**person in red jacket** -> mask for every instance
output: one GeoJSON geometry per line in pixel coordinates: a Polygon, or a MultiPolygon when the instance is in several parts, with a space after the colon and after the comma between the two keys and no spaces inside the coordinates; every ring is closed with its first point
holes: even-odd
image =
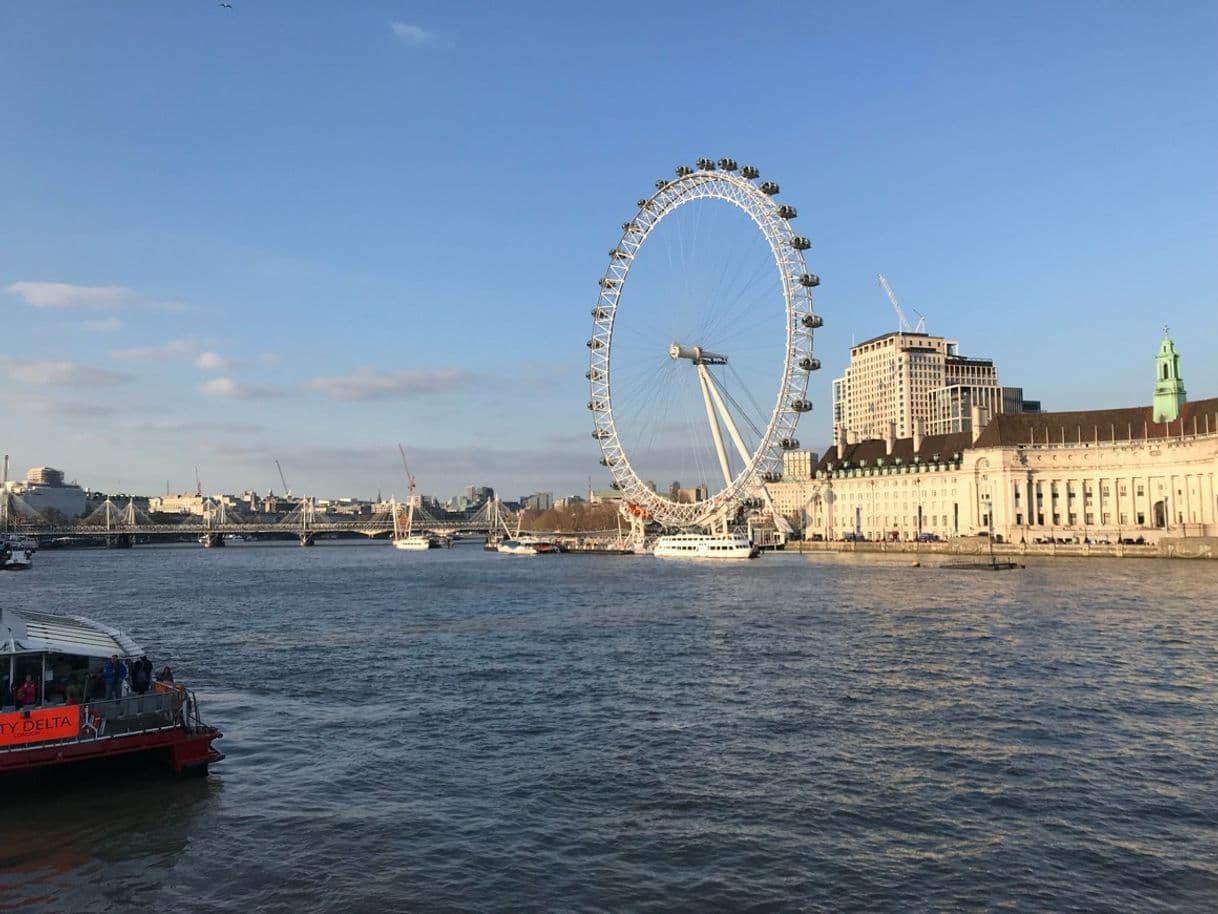
{"type": "Polygon", "coordinates": [[[16,703],[18,708],[26,705],[35,703],[37,699],[37,689],[31,675],[27,674],[24,681],[18,688],[15,694],[16,703]]]}

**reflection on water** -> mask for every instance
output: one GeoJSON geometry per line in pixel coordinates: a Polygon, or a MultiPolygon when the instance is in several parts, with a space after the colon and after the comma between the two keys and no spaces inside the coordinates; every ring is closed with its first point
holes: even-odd
{"type": "Polygon", "coordinates": [[[38,785],[9,798],[0,833],[0,903],[19,910],[183,909],[221,911],[325,909],[824,910],[980,909],[1209,910],[1218,906],[1218,750],[1218,564],[1061,560],[1009,574],[950,574],[936,570],[778,556],[721,568],[624,557],[504,557],[472,547],[409,555],[379,545],[41,553],[34,572],[10,578],[5,603],[89,614],[123,628],[197,687],[205,717],[223,730],[226,759],[205,782],[119,771],[94,784],[38,785]]]}

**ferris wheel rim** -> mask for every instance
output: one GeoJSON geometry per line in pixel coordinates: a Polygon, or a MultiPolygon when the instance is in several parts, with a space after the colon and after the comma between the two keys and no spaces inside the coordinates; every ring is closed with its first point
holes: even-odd
{"type": "Polygon", "coordinates": [[[708,160],[700,160],[698,169],[679,168],[675,180],[658,182],[655,193],[640,202],[634,218],[625,223],[600,284],[600,292],[593,314],[593,333],[587,344],[590,350],[588,378],[591,398],[588,405],[594,416],[593,436],[601,446],[601,462],[609,469],[614,485],[632,511],[669,527],[686,528],[701,525],[733,504],[750,482],[779,472],[782,452],[799,446],[794,434],[800,414],[812,407],[806,397],[810,372],[820,365],[812,356],[812,329],[821,324],[813,309],[811,288],[819,281],[808,273],[803,254],[809,243],[795,233],[790,224],[795,209],[776,203],[777,185],[753,183],[759,174],[746,166],[737,175],[734,161],[722,160],[719,170],[708,160]],[[747,214],[768,245],[781,281],[786,317],[785,365],[766,428],[743,467],[717,491],[691,503],[676,502],[652,490],[637,473],[618,434],[611,395],[613,332],[619,298],[639,250],[662,221],[685,205],[708,199],[729,202],[747,214]]]}

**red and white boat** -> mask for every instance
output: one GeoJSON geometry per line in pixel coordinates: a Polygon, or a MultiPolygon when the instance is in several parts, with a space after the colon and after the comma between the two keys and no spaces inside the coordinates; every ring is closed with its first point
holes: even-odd
{"type": "Polygon", "coordinates": [[[158,758],[178,774],[207,774],[209,764],[225,758],[211,743],[222,736],[219,730],[202,722],[193,692],[180,683],[152,681],[147,691],[105,700],[102,670],[114,655],[131,667],[145,652],[124,634],[84,617],[0,609],[0,776],[124,755],[147,754],[158,758]]]}

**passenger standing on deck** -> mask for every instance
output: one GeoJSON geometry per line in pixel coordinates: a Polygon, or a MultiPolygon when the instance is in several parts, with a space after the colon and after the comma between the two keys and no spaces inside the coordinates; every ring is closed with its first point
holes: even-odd
{"type": "Polygon", "coordinates": [[[144,694],[149,687],[150,681],[151,662],[143,655],[141,658],[133,662],[131,666],[131,685],[132,691],[138,694],[144,694]]]}
{"type": "Polygon", "coordinates": [[[105,699],[110,700],[122,697],[122,684],[128,673],[125,666],[115,653],[103,666],[102,674],[105,685],[105,699]]]}
{"type": "Polygon", "coordinates": [[[27,674],[24,681],[18,688],[15,695],[16,701],[16,705],[18,709],[25,705],[34,704],[37,699],[37,688],[30,674],[27,674]]]}

